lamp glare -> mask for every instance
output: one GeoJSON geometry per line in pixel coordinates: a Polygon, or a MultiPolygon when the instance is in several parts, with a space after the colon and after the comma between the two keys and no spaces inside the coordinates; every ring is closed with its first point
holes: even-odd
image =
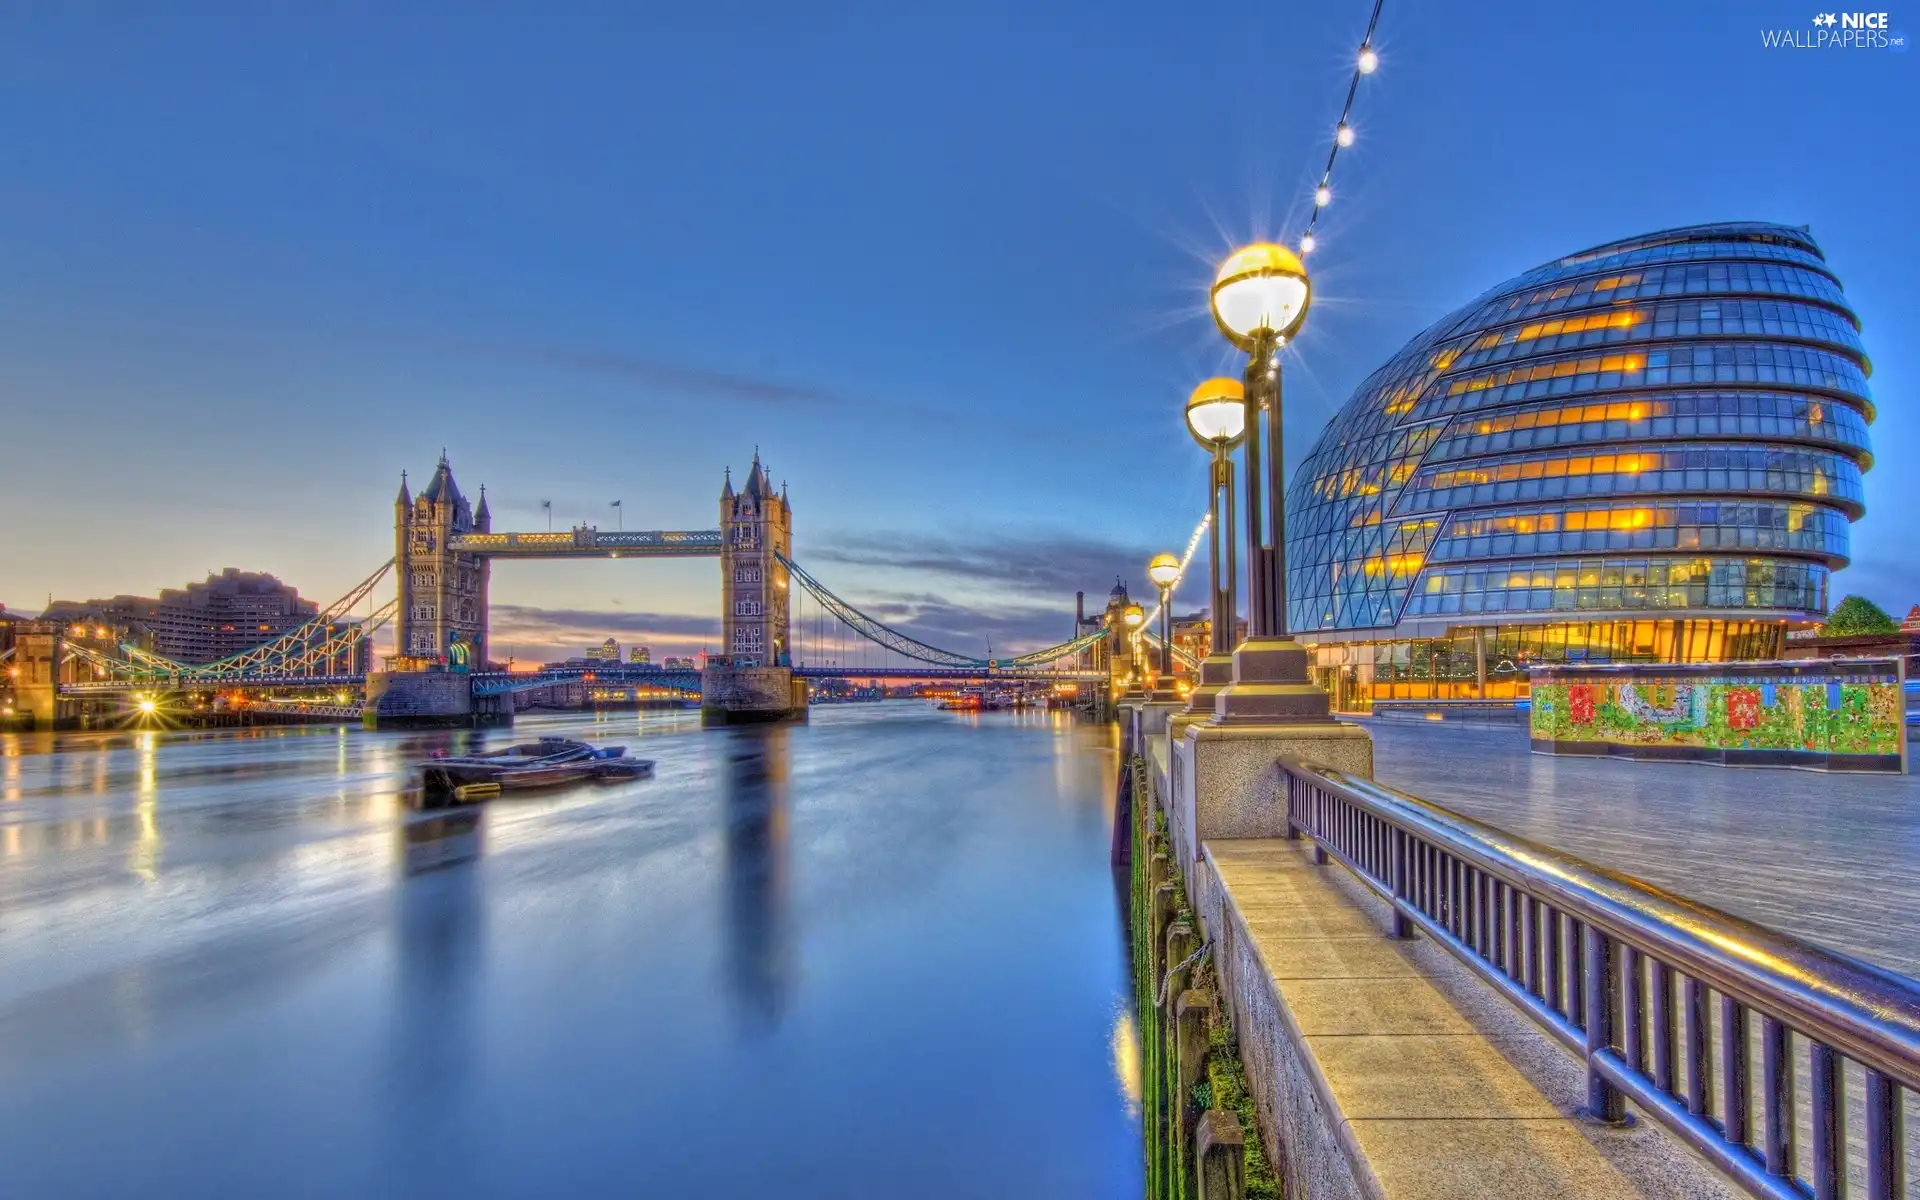
{"type": "Polygon", "coordinates": [[[1315,248],[1317,244],[1316,240],[1312,234],[1304,234],[1300,240],[1300,250],[1302,254],[1307,254],[1312,252],[1315,248]]]}
{"type": "Polygon", "coordinates": [[[1147,569],[1148,578],[1158,587],[1164,589],[1176,582],[1180,574],[1179,560],[1174,554],[1163,552],[1155,556],[1150,562],[1147,569]]]}
{"type": "Polygon", "coordinates": [[[1315,203],[1317,207],[1323,207],[1329,205],[1332,197],[1331,188],[1324,184],[1317,188],[1314,194],[1315,203]]]}
{"type": "Polygon", "coordinates": [[[1358,58],[1358,69],[1363,74],[1370,74],[1377,70],[1379,59],[1377,53],[1369,46],[1363,46],[1358,58]]]}
{"type": "Polygon", "coordinates": [[[1336,143],[1342,147],[1349,147],[1353,144],[1355,135],[1350,125],[1343,122],[1337,126],[1336,135],[1336,143]]]}
{"type": "Polygon", "coordinates": [[[1245,427],[1244,387],[1239,379],[1216,377],[1203,382],[1192,391],[1186,407],[1186,420],[1190,432],[1197,442],[1209,449],[1234,447],[1242,439],[1245,427]]]}
{"type": "Polygon", "coordinates": [[[1252,350],[1264,339],[1289,338],[1303,322],[1311,297],[1306,269],[1296,253],[1282,245],[1258,242],[1235,251],[1220,267],[1211,294],[1213,313],[1222,333],[1242,350],[1252,350]]]}

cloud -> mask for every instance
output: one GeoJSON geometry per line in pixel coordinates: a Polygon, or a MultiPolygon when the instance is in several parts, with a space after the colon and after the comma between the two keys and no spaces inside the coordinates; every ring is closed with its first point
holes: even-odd
{"type": "Polygon", "coordinates": [[[611,636],[624,644],[647,644],[662,652],[669,649],[684,653],[718,645],[720,626],[718,617],[684,614],[572,609],[503,604],[493,604],[490,613],[490,635],[494,646],[503,652],[511,645],[516,656],[544,648],[572,655],[611,636]]]}
{"type": "Polygon", "coordinates": [[[859,606],[867,615],[926,644],[963,654],[985,657],[989,640],[995,654],[1018,653],[1053,645],[1072,638],[1072,612],[1066,605],[1044,606],[1020,603],[988,614],[930,593],[882,593],[871,601],[863,600],[859,606]]]}
{"type": "Polygon", "coordinates": [[[1138,577],[1154,550],[1142,544],[1130,544],[1066,533],[1021,537],[987,534],[959,536],[882,533],[840,536],[809,544],[807,560],[934,574],[968,581],[984,591],[1010,593],[1034,607],[1083,590],[1102,598],[1116,576],[1130,581],[1135,592],[1150,591],[1138,577]]]}

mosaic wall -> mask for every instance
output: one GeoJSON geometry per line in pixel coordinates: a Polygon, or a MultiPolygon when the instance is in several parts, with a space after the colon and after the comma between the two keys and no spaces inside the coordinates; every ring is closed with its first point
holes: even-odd
{"type": "Polygon", "coordinates": [[[1725,667],[1695,673],[1667,667],[1546,670],[1534,674],[1530,731],[1536,747],[1583,753],[1582,747],[1653,748],[1652,757],[1714,757],[1713,752],[1726,752],[1725,761],[1740,762],[1748,751],[1785,763],[1797,756],[1867,756],[1900,758],[1905,742],[1905,696],[1896,662],[1725,667]]]}

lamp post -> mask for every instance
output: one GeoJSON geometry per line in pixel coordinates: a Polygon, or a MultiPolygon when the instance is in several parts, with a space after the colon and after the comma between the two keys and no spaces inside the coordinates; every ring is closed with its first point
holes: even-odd
{"type": "Polygon", "coordinates": [[[1286,615],[1284,491],[1280,349],[1302,327],[1311,299],[1311,286],[1302,260],[1285,246],[1258,242],[1235,251],[1221,264],[1211,291],[1211,308],[1223,336],[1249,356],[1243,383],[1249,627],[1248,636],[1233,652],[1233,681],[1216,697],[1215,720],[1222,723],[1284,725],[1330,722],[1328,696],[1309,681],[1306,651],[1288,637],[1286,615]]]}
{"type": "Polygon", "coordinates": [[[1125,627],[1129,656],[1129,685],[1126,691],[1127,698],[1143,698],[1144,694],[1141,684],[1139,665],[1139,631],[1145,620],[1144,610],[1138,603],[1129,603],[1122,612],[1122,619],[1125,627]]]}
{"type": "Polygon", "coordinates": [[[1170,553],[1163,552],[1154,556],[1147,568],[1147,577],[1158,588],[1160,601],[1162,650],[1160,668],[1162,679],[1155,691],[1170,693],[1173,686],[1173,658],[1170,627],[1171,588],[1180,576],[1179,558],[1170,553]]]}
{"type": "Polygon", "coordinates": [[[1190,434],[1211,453],[1209,494],[1210,556],[1210,637],[1208,654],[1200,666],[1197,684],[1189,698],[1188,713],[1212,713],[1216,695],[1232,678],[1232,652],[1237,631],[1237,565],[1233,537],[1236,524],[1234,488],[1230,452],[1242,442],[1247,422],[1242,381],[1218,377],[1204,381],[1193,390],[1186,404],[1185,417],[1190,434]]]}

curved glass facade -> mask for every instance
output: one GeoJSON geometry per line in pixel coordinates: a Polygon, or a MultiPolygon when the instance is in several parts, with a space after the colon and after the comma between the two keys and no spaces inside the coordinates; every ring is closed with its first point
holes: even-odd
{"type": "Polygon", "coordinates": [[[1769,224],[1718,224],[1658,232],[1567,256],[1499,285],[1428,328],[1365,381],[1321,435],[1288,489],[1287,541],[1289,626],[1315,642],[1451,636],[1450,626],[1709,617],[1750,629],[1815,618],[1827,608],[1827,575],[1848,560],[1848,524],[1865,510],[1861,473],[1870,466],[1870,367],[1854,312],[1807,231],[1769,224]]]}

